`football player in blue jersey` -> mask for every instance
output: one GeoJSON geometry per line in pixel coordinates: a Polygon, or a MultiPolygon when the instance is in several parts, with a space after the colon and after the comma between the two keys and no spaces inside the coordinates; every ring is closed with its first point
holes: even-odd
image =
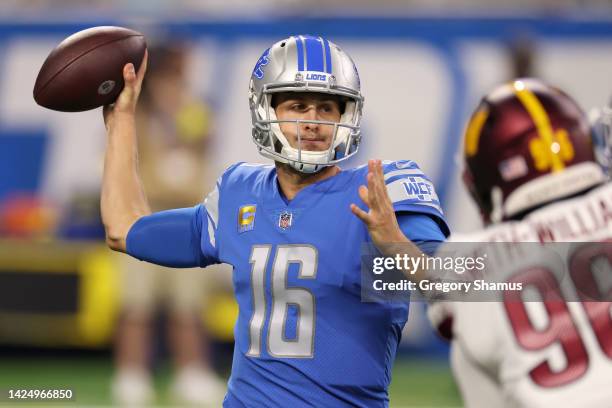
{"type": "Polygon", "coordinates": [[[408,315],[407,303],[361,302],[361,252],[363,243],[372,243],[380,249],[389,243],[404,243],[403,251],[419,257],[424,244],[442,242],[449,232],[432,184],[413,161],[384,162],[372,159],[367,166],[342,171],[336,164],[356,154],[361,138],[360,129],[363,101],[357,69],[346,51],[324,38],[303,35],[281,40],[264,52],[252,72],[249,95],[254,141],[260,153],[274,161],[273,165],[234,164],[219,177],[216,187],[199,206],[151,214],[139,179],[134,112],[147,63],[136,73],[131,63],[124,67],[125,88],[114,105],[104,109],[108,140],[101,203],[108,245],[142,260],[174,267],[206,266],[215,263],[233,264],[233,281],[240,312],[235,327],[234,359],[224,406],[229,407],[386,407],[393,359],[408,315]]]}

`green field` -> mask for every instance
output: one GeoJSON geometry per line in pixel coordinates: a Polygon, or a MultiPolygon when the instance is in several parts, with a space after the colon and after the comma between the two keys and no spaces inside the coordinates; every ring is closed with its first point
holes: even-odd
{"type": "MultiPolygon", "coordinates": [[[[54,358],[50,357],[34,358],[1,357],[0,362],[0,387],[5,394],[7,388],[70,388],[74,390],[75,398],[74,402],[49,404],[45,406],[111,406],[112,402],[109,394],[110,380],[113,368],[109,357],[88,356],[75,358],[54,358]]],[[[415,360],[407,357],[396,360],[390,393],[391,407],[460,407],[460,401],[449,370],[445,364],[428,360],[415,360]]],[[[170,406],[171,404],[166,393],[171,373],[168,365],[162,365],[156,372],[156,387],[158,391],[158,406],[170,406]]],[[[29,404],[19,403],[18,407],[34,406],[29,404]]],[[[15,406],[4,402],[0,406],[15,406]]]]}

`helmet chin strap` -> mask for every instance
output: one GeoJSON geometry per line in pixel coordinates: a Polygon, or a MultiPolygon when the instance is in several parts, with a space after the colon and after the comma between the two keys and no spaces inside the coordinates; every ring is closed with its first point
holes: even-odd
{"type": "Polygon", "coordinates": [[[281,154],[288,159],[288,164],[298,171],[305,173],[315,173],[330,165],[329,163],[329,155],[327,150],[323,151],[311,151],[301,150],[301,161],[298,160],[298,149],[293,148],[285,145],[281,150],[281,154]],[[304,164],[303,161],[309,162],[304,164]],[[312,163],[318,163],[316,164],[310,164],[312,163]]]}

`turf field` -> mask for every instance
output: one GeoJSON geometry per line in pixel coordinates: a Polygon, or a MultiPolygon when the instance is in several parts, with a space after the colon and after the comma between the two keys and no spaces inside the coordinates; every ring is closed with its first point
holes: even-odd
{"type": "MultiPolygon", "coordinates": [[[[24,388],[69,388],[74,390],[75,398],[72,402],[45,404],[52,407],[65,406],[111,406],[112,402],[109,394],[110,380],[112,373],[112,363],[110,354],[72,357],[60,357],[45,355],[32,357],[4,355],[0,356],[0,387],[5,395],[7,387],[24,388]]],[[[411,357],[401,357],[395,364],[390,394],[391,407],[455,407],[460,406],[459,398],[448,368],[444,362],[433,360],[416,360],[411,357]]],[[[158,391],[158,407],[173,406],[166,393],[171,377],[169,364],[160,364],[156,371],[156,387],[158,391]]],[[[0,406],[15,406],[24,407],[33,405],[23,403],[13,404],[2,402],[0,406]]]]}

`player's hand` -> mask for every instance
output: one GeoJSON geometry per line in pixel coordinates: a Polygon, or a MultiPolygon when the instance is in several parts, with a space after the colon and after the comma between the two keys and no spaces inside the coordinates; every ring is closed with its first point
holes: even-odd
{"type": "Polygon", "coordinates": [[[359,187],[358,193],[363,202],[368,206],[369,210],[367,213],[355,204],[351,204],[351,211],[364,222],[367,227],[373,242],[379,249],[386,244],[391,243],[404,242],[406,239],[399,226],[392,203],[387,191],[384,178],[381,160],[369,160],[368,164],[367,187],[363,185],[359,187]]]}
{"type": "Polygon", "coordinates": [[[123,69],[123,77],[125,85],[122,91],[119,95],[115,103],[105,106],[103,109],[104,120],[107,128],[118,114],[123,114],[134,115],[136,108],[147,66],[148,52],[146,49],[144,56],[138,72],[135,72],[134,65],[131,63],[126,64],[123,69]]]}

